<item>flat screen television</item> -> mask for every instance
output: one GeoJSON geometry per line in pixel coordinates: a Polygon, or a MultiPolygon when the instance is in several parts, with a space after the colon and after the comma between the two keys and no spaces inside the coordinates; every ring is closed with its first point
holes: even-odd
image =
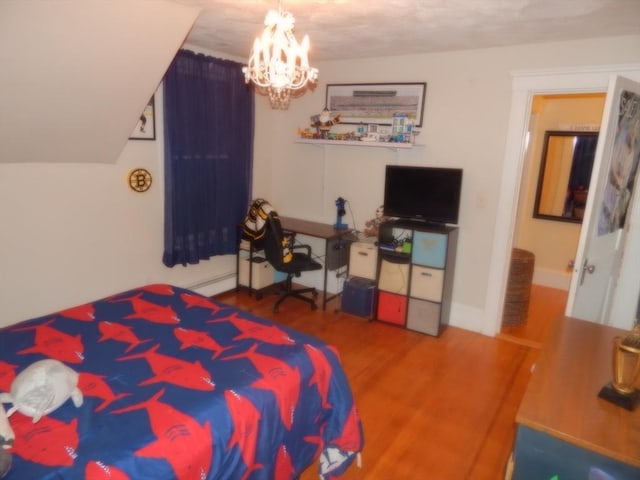
{"type": "Polygon", "coordinates": [[[442,224],[457,224],[459,209],[463,169],[410,166],[387,165],[385,175],[384,208],[384,216],[442,224]]]}

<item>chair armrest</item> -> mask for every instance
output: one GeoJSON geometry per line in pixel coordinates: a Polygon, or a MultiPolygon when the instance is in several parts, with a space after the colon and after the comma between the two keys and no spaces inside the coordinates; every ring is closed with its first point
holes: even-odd
{"type": "Polygon", "coordinates": [[[295,244],[290,247],[290,249],[292,252],[296,250],[306,250],[306,254],[310,257],[311,257],[311,246],[303,244],[295,244]]]}

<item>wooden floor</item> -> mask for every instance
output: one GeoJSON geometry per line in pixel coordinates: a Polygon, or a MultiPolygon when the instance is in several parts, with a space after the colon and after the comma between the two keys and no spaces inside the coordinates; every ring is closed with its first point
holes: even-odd
{"type": "Polygon", "coordinates": [[[563,315],[566,306],[568,291],[546,287],[533,284],[531,292],[531,296],[527,321],[520,325],[506,325],[502,327],[499,338],[529,345],[535,348],[539,348],[553,326],[553,320],[559,315],[563,315]]]}
{"type": "MultiPolygon", "coordinates": [[[[541,342],[549,327],[548,320],[564,310],[562,296],[552,289],[533,287],[529,320],[521,329],[513,328],[499,337],[492,338],[450,326],[437,338],[335,311],[337,300],[330,302],[327,311],[311,311],[307,304],[289,298],[275,315],[270,311],[275,297],[265,296],[259,301],[245,292],[220,294],[217,299],[316,336],[337,347],[351,385],[364,428],[365,440],[361,469],[352,466],[343,479],[413,479],[422,478],[450,480],[494,480],[501,479],[512,447],[515,430],[514,419],[541,342]]],[[[301,480],[318,479],[314,464],[302,474],[301,480]]]]}

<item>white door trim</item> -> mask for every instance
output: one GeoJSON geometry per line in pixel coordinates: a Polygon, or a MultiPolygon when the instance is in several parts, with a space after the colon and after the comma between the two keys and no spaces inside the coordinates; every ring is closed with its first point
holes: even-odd
{"type": "Polygon", "coordinates": [[[510,118],[505,151],[492,253],[485,306],[486,319],[482,333],[493,336],[500,332],[502,314],[512,246],[524,160],[525,142],[532,97],[537,94],[566,93],[606,92],[611,75],[620,75],[640,82],[640,64],[628,64],[626,65],[606,65],[587,67],[538,70],[524,70],[512,72],[512,96],[510,118]]]}

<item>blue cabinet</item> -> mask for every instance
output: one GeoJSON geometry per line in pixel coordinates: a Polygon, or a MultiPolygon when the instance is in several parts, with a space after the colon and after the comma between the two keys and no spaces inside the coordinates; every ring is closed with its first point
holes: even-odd
{"type": "Polygon", "coordinates": [[[599,397],[597,392],[612,379],[611,357],[614,337],[629,333],[619,329],[563,316],[558,321],[541,351],[516,417],[517,429],[513,453],[513,469],[512,480],[568,480],[640,480],[640,409],[628,411],[599,397]]]}
{"type": "Polygon", "coordinates": [[[640,469],[559,439],[551,435],[521,425],[517,432],[514,454],[515,468],[512,480],[549,480],[555,477],[559,480],[636,480],[640,479],[640,469]]]}

